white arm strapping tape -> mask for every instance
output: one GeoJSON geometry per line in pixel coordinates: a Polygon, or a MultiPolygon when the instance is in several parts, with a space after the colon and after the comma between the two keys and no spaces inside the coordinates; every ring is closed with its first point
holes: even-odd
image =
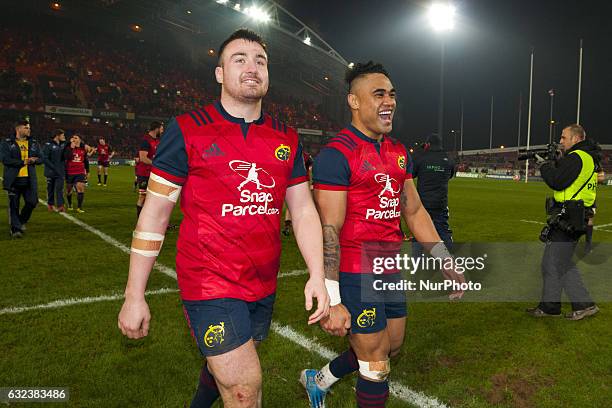
{"type": "Polygon", "coordinates": [[[339,282],[334,280],[332,280],[325,278],[325,285],[329,295],[330,299],[330,306],[334,306],[340,304],[341,302],[341,298],[339,288],[339,282]]]}
{"type": "Polygon", "coordinates": [[[154,257],[158,256],[162,246],[165,236],[161,234],[157,233],[138,231],[133,231],[133,237],[131,251],[132,252],[142,255],[146,257],[154,257]]]}
{"type": "Polygon", "coordinates": [[[182,188],[182,186],[176,184],[169,181],[164,178],[159,176],[151,172],[149,184],[147,188],[147,193],[151,193],[153,195],[158,197],[165,198],[174,203],[178,201],[182,188]],[[158,183],[159,185],[154,184],[158,183]]]}
{"type": "Polygon", "coordinates": [[[452,255],[451,255],[443,241],[440,241],[434,245],[430,251],[430,255],[435,258],[441,259],[443,260],[448,258],[452,258],[452,255]]]}

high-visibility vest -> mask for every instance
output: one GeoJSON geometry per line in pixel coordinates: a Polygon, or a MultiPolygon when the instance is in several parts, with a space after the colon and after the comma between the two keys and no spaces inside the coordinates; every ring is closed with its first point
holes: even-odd
{"type": "Polygon", "coordinates": [[[578,176],[570,186],[563,190],[559,191],[554,190],[554,198],[556,202],[563,202],[572,199],[575,193],[576,195],[572,200],[582,200],[585,207],[591,207],[594,203],[596,198],[597,174],[595,171],[595,164],[591,155],[581,150],[576,150],[569,153],[572,154],[576,154],[581,158],[582,164],[582,168],[578,176]],[[580,189],[584,184],[584,188],[580,189]]]}

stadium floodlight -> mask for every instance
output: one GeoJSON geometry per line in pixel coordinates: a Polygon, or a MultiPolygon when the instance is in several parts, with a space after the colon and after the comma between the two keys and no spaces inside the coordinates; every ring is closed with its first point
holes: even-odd
{"type": "Polygon", "coordinates": [[[311,45],[311,40],[310,36],[307,35],[304,39],[303,42],[308,45],[311,45]]]}
{"type": "Polygon", "coordinates": [[[234,9],[238,11],[240,11],[241,7],[240,3],[236,3],[234,6],[234,9]]]}
{"type": "Polygon", "coordinates": [[[448,31],[454,28],[455,7],[448,3],[433,3],[429,9],[428,16],[430,23],[434,30],[440,32],[444,31],[448,31]]]}
{"type": "Polygon", "coordinates": [[[355,64],[352,62],[351,61],[348,65],[349,70],[350,69],[354,69],[353,68],[355,64]]]}
{"type": "Polygon", "coordinates": [[[225,4],[229,1],[227,0],[217,0],[215,1],[219,4],[225,4]]]}
{"type": "Polygon", "coordinates": [[[270,19],[270,15],[267,13],[262,9],[256,6],[252,6],[245,9],[244,13],[253,19],[258,22],[267,23],[270,19]]]}

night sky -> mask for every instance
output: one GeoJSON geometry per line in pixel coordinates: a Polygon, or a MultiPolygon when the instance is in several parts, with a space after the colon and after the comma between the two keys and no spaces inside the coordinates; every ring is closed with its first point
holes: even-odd
{"type": "Polygon", "coordinates": [[[521,145],[526,144],[530,56],[532,45],[535,51],[531,138],[531,144],[547,143],[549,137],[550,89],[555,89],[554,106],[554,139],[558,139],[562,126],[576,122],[579,39],[584,38],[582,97],[580,121],[589,136],[602,143],[612,143],[608,120],[612,111],[608,95],[612,95],[612,4],[604,1],[484,0],[455,1],[457,21],[453,31],[440,35],[431,29],[426,18],[428,2],[411,0],[345,1],[313,0],[277,0],[286,8],[319,34],[348,61],[363,62],[372,59],[385,65],[398,92],[398,110],[395,117],[393,135],[407,143],[422,140],[437,127],[441,38],[445,40],[445,107],[444,124],[445,142],[451,151],[455,147],[450,131],[460,129],[460,104],[464,101],[464,149],[489,148],[490,98],[494,97],[493,147],[517,145],[519,94],[523,95],[523,111],[521,125],[521,145]]]}

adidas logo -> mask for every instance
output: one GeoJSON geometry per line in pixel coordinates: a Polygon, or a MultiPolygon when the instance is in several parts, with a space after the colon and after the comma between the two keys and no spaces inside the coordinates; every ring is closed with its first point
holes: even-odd
{"type": "Polygon", "coordinates": [[[210,148],[207,149],[203,151],[202,156],[203,159],[214,157],[224,156],[225,154],[219,147],[217,144],[213,143],[210,148]]]}
{"type": "Polygon", "coordinates": [[[375,170],[375,168],[369,161],[365,160],[360,168],[361,173],[362,172],[366,172],[370,171],[375,170]]]}

